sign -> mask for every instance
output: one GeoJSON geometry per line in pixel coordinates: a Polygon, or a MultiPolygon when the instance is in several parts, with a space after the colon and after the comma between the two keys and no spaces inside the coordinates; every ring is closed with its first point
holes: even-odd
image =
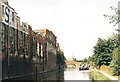
{"type": "Polygon", "coordinates": [[[2,10],[2,21],[3,23],[12,27],[15,27],[15,16],[16,18],[15,14],[16,16],[14,9],[7,5],[3,3],[1,4],[2,10]]]}

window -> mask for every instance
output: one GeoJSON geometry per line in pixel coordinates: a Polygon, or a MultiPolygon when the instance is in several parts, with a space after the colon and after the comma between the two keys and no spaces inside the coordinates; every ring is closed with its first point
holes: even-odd
{"type": "Polygon", "coordinates": [[[40,47],[39,42],[37,42],[37,53],[39,57],[40,47]]]}
{"type": "Polygon", "coordinates": [[[36,53],[35,48],[35,41],[36,43],[34,36],[32,39],[32,53],[34,57],[35,55],[35,51],[36,53]]]}
{"type": "Polygon", "coordinates": [[[11,27],[9,29],[9,36],[8,34],[9,38],[9,42],[10,48],[10,53],[14,53],[15,49],[15,29],[11,27]]]}
{"type": "Polygon", "coordinates": [[[18,46],[19,54],[22,54],[23,52],[23,45],[22,47],[23,43],[23,36],[22,38],[23,34],[21,31],[18,31],[18,46]]]}
{"type": "Polygon", "coordinates": [[[2,16],[4,16],[4,5],[2,5],[2,16]]]}
{"type": "Polygon", "coordinates": [[[14,22],[14,12],[12,12],[12,22],[14,22]]]}
{"type": "Polygon", "coordinates": [[[43,47],[41,43],[41,57],[43,57],[43,47]]]}
{"type": "Polygon", "coordinates": [[[1,24],[0,27],[0,51],[5,52],[5,25],[1,24]]]}
{"type": "Polygon", "coordinates": [[[28,54],[29,50],[29,37],[26,33],[25,35],[25,54],[28,55],[29,53],[28,54]]]}

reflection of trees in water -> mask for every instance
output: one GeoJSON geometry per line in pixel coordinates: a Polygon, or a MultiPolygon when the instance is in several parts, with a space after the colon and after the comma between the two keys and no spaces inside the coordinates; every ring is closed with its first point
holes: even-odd
{"type": "Polygon", "coordinates": [[[16,80],[32,80],[32,82],[46,82],[47,79],[47,81],[51,80],[52,82],[52,80],[57,82],[58,79],[60,81],[58,82],[63,82],[64,80],[64,71],[62,70],[56,70],[58,71],[53,71],[46,73],[42,74],[38,74],[36,78],[36,75],[31,76],[27,77],[19,78],[13,79],[16,80]]]}
{"type": "Polygon", "coordinates": [[[51,72],[47,74],[44,74],[44,80],[64,80],[64,71],[63,70],[59,70],[57,71],[51,72]]]}
{"type": "MultiPolygon", "coordinates": [[[[63,82],[64,81],[64,71],[62,70],[53,71],[48,73],[41,74],[40,76],[37,77],[37,81],[36,80],[34,80],[35,82],[45,82],[50,80],[50,81],[53,81],[54,82],[55,81],[55,82],[58,82],[59,79],[59,82],[63,82]],[[43,75],[41,76],[41,75],[43,75]]],[[[34,79],[35,79],[35,78],[34,79]]]]}

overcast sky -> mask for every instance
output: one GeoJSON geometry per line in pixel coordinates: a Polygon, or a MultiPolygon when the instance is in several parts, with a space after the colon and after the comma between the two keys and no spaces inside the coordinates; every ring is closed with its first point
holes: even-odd
{"type": "Polygon", "coordinates": [[[68,58],[72,57],[72,55],[78,59],[82,59],[85,57],[87,57],[93,55],[93,46],[95,46],[95,44],[98,38],[106,38],[112,34],[114,31],[115,33],[115,27],[112,26],[112,24],[109,24],[109,20],[108,19],[103,17],[103,14],[110,14],[114,13],[112,11],[111,13],[110,6],[117,7],[118,5],[118,1],[120,0],[8,0],[11,7],[13,7],[20,17],[22,21],[26,22],[26,21],[31,25],[33,29],[39,29],[48,28],[48,29],[53,31],[53,32],[57,37],[57,39],[60,44],[61,48],[65,49],[64,50],[65,56],[68,58]]]}

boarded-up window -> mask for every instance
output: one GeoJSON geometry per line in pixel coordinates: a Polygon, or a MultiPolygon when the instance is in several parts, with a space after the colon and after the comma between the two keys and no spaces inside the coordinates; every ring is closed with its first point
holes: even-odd
{"type": "Polygon", "coordinates": [[[9,38],[9,43],[10,49],[10,53],[14,53],[15,49],[15,29],[11,27],[9,27],[9,36],[8,34],[9,38]]]}

